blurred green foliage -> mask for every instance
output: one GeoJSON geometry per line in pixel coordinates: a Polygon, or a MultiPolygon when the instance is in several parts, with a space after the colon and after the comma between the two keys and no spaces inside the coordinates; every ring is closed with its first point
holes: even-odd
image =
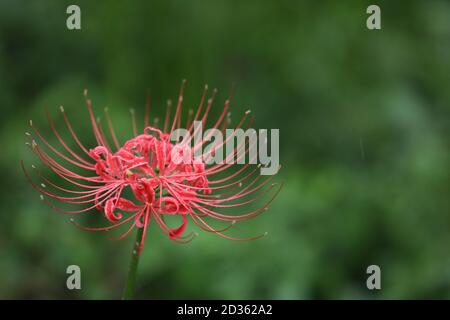
{"type": "Polygon", "coordinates": [[[130,135],[128,110],[133,107],[142,115],[146,92],[150,89],[154,106],[162,116],[166,98],[176,98],[181,78],[188,78],[185,102],[192,107],[198,102],[204,82],[219,89],[219,101],[225,100],[232,85],[237,84],[232,106],[236,115],[251,107],[259,128],[280,128],[282,169],[276,180],[285,182],[284,189],[266,214],[238,226],[237,234],[248,235],[269,231],[270,236],[258,241],[237,243],[204,233],[188,245],[174,244],[152,225],[139,268],[137,298],[263,298],[286,299],[321,298],[450,298],[450,210],[449,132],[450,100],[450,4],[446,1],[376,1],[382,9],[382,31],[369,31],[365,26],[367,1],[205,1],[48,1],[0,0],[0,88],[1,126],[0,298],[119,298],[125,280],[133,236],[116,243],[98,233],[83,232],[73,227],[65,216],[53,212],[40,201],[38,194],[26,182],[18,163],[22,158],[27,165],[38,162],[24,144],[28,120],[32,118],[43,132],[49,133],[44,111],[46,106],[59,124],[58,105],[64,105],[83,140],[93,145],[81,91],[88,88],[98,115],[107,105],[124,138],[130,135]],[[66,6],[75,3],[82,7],[82,31],[69,31],[66,27],[66,6]],[[65,287],[67,265],[76,264],[82,268],[82,291],[69,291],[65,287]],[[382,268],[382,290],[375,292],[366,289],[366,267],[374,263],[382,268]]]}

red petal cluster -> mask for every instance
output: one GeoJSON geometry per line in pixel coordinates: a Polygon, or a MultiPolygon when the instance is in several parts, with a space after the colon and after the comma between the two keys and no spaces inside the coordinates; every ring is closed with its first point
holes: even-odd
{"type": "MultiPolygon", "coordinates": [[[[34,152],[45,166],[72,188],[64,187],[45,176],[36,168],[37,175],[41,183],[36,182],[21,163],[25,173],[31,183],[41,194],[42,199],[55,210],[70,214],[76,214],[96,209],[102,212],[111,225],[104,227],[96,228],[77,226],[85,230],[95,230],[104,231],[128,224],[128,229],[118,238],[123,238],[135,228],[143,228],[142,241],[139,246],[139,254],[143,247],[149,222],[153,220],[170,239],[179,242],[189,242],[197,233],[185,234],[188,218],[203,230],[214,233],[231,240],[241,240],[254,239],[264,235],[244,239],[232,237],[224,234],[235,222],[246,220],[264,211],[281,189],[281,185],[275,188],[275,184],[268,184],[272,176],[260,181],[257,166],[242,165],[239,169],[235,169],[236,165],[225,162],[208,166],[198,157],[191,163],[181,163],[172,158],[172,150],[175,146],[169,139],[172,132],[181,126],[183,92],[183,83],[174,115],[171,118],[171,105],[168,105],[164,126],[159,129],[156,123],[149,125],[150,103],[146,105],[143,134],[138,134],[136,121],[133,110],[131,119],[133,137],[123,144],[119,143],[111,121],[105,109],[105,115],[110,135],[108,139],[100,123],[94,116],[90,101],[86,93],[86,103],[94,136],[98,145],[90,149],[84,146],[74,131],[63,108],[61,110],[66,127],[73,139],[72,148],[61,136],[47,112],[49,125],[59,144],[58,148],[51,144],[30,121],[30,125],[34,133],[30,143],[34,152]],[[246,212],[236,213],[236,208],[249,205],[268,194],[270,198],[261,205],[246,212]],[[55,206],[49,199],[54,199],[65,203],[85,206],[85,208],[71,211],[55,206]],[[170,216],[181,216],[181,222],[176,228],[170,228],[165,221],[170,216]],[[211,227],[212,220],[226,222],[226,226],[221,228],[211,227]],[[132,196],[127,198],[124,194],[128,188],[132,196]]],[[[205,125],[213,103],[215,93],[206,101],[207,88],[205,88],[195,115],[191,110],[184,127],[195,135],[193,121],[201,121],[205,125]]],[[[227,100],[213,128],[226,129],[230,123],[230,117],[226,116],[229,108],[229,100],[227,100]]],[[[185,144],[185,148],[191,148],[192,153],[206,143],[206,139],[193,146],[185,144]]],[[[235,157],[239,148],[244,148],[247,155],[249,145],[238,145],[230,156],[235,157]]],[[[247,121],[247,112],[235,128],[241,128],[247,121]]]]}

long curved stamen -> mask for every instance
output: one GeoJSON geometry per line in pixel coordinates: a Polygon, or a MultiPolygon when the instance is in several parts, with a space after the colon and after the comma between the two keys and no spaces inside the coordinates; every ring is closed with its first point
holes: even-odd
{"type": "Polygon", "coordinates": [[[87,165],[76,161],[69,158],[60,152],[49,143],[43,136],[38,129],[34,126],[32,121],[30,121],[30,126],[34,131],[39,138],[50,150],[61,158],[70,163],[76,166],[84,169],[93,171],[93,165],[91,164],[87,165]]]}
{"type": "Polygon", "coordinates": [[[111,137],[118,151],[120,149],[120,145],[117,138],[112,122],[109,116],[108,108],[105,108],[104,111],[105,117],[107,120],[107,122],[109,129],[111,137]]]}
{"type": "Polygon", "coordinates": [[[85,146],[82,144],[77,135],[76,135],[68,118],[63,107],[64,106],[60,106],[60,110],[62,114],[66,125],[71,134],[75,141],[83,152],[90,157],[89,153],[85,146]]]}
{"type": "Polygon", "coordinates": [[[150,94],[147,94],[145,108],[144,124],[144,128],[149,126],[150,113],[150,109],[151,105],[150,102],[151,102],[150,98],[150,94]]]}
{"type": "Polygon", "coordinates": [[[59,141],[60,143],[70,154],[72,156],[79,161],[83,163],[88,166],[92,167],[93,165],[92,163],[87,161],[76,154],[66,143],[62,138],[59,133],[56,129],[49,113],[48,110],[46,110],[47,118],[50,125],[51,129],[59,141]]]}
{"type": "Polygon", "coordinates": [[[171,133],[173,132],[177,123],[179,123],[180,118],[181,114],[182,105],[183,99],[184,88],[187,80],[183,79],[180,90],[175,114],[170,132],[171,133]]]}
{"type": "Polygon", "coordinates": [[[137,127],[136,122],[135,113],[134,109],[130,109],[130,114],[132,125],[133,136],[137,136],[138,135],[137,131],[137,127]]]}

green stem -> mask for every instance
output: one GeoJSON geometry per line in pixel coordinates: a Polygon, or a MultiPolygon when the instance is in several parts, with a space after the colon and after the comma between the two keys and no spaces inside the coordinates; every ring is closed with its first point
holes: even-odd
{"type": "Polygon", "coordinates": [[[135,241],[133,244],[133,249],[131,258],[129,268],[127,279],[122,297],[123,300],[133,299],[134,288],[139,260],[139,246],[141,241],[144,228],[138,228],[135,241]]]}

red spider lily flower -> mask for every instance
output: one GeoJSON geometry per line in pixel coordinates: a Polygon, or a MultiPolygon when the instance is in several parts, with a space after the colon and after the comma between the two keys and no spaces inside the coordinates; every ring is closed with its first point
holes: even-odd
{"type": "MultiPolygon", "coordinates": [[[[72,188],[63,187],[36,170],[40,182],[35,182],[22,163],[22,167],[28,180],[41,194],[41,198],[47,204],[57,211],[69,214],[78,214],[96,209],[103,213],[110,224],[104,227],[83,227],[71,220],[75,225],[84,230],[107,231],[128,224],[128,229],[118,237],[123,238],[135,228],[143,228],[142,239],[139,245],[138,255],[142,251],[149,223],[152,219],[168,237],[177,242],[185,243],[191,241],[198,233],[185,234],[189,217],[199,228],[230,240],[247,240],[259,238],[265,234],[249,238],[235,238],[223,233],[237,222],[246,220],[265,211],[281,189],[282,185],[268,184],[273,175],[259,182],[261,176],[256,174],[258,167],[247,164],[235,170],[235,165],[225,162],[208,166],[200,157],[191,163],[179,163],[172,158],[172,151],[175,145],[169,139],[174,130],[181,127],[181,120],[184,82],[182,83],[174,115],[171,118],[171,104],[168,105],[163,128],[158,128],[157,123],[150,125],[150,104],[147,98],[143,132],[138,135],[135,113],[131,110],[131,122],[133,137],[121,145],[118,140],[111,120],[106,109],[105,114],[109,132],[109,140],[93,112],[90,100],[85,90],[86,104],[97,147],[89,149],[84,146],[76,134],[62,106],[60,109],[67,129],[74,141],[77,151],[64,140],[47,112],[50,128],[59,143],[58,148],[51,144],[30,120],[30,126],[35,134],[27,133],[31,138],[30,144],[33,151],[45,166],[49,168],[55,175],[72,185],[72,188]],[[238,214],[230,214],[227,210],[235,210],[243,206],[250,205],[268,194],[268,198],[260,207],[238,214]],[[83,209],[68,211],[55,205],[47,199],[54,199],[68,204],[85,205],[83,209]],[[181,218],[181,224],[175,228],[169,228],[165,220],[170,216],[177,216],[181,218]],[[225,228],[212,228],[210,219],[228,223],[225,228]],[[126,188],[131,191],[128,199],[123,195],[126,188]]],[[[206,85],[195,113],[190,111],[184,128],[195,134],[194,121],[200,120],[205,125],[213,103],[215,91],[208,100],[206,85]]],[[[227,100],[213,128],[224,131],[230,123],[228,112],[230,102],[227,100]]],[[[239,149],[244,150],[243,155],[248,154],[249,144],[236,146],[228,157],[235,157],[239,149]]],[[[250,124],[247,111],[235,129],[241,128],[245,123],[250,124]]],[[[187,147],[193,151],[202,146],[206,140],[202,140],[196,145],[187,147]]]]}

